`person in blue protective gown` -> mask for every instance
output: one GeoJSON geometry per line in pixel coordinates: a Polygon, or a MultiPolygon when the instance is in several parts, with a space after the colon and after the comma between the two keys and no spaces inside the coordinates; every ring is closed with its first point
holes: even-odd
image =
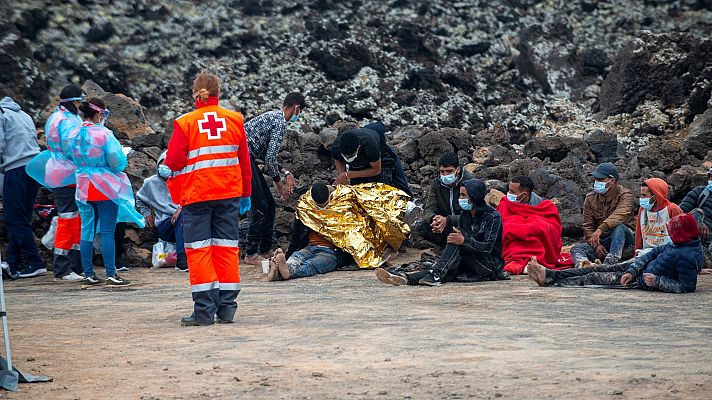
{"type": "Polygon", "coordinates": [[[27,169],[28,174],[41,184],[53,190],[58,213],[54,246],[53,272],[56,280],[73,282],[82,280],[81,275],[82,271],[80,254],[79,250],[80,242],[81,223],[76,202],[75,167],[73,163],[67,156],[67,136],[60,137],[60,132],[69,133],[82,124],[82,119],[79,115],[79,108],[86,98],[81,88],[74,85],[67,85],[60,91],[60,102],[56,109],[47,120],[45,126],[45,133],[48,149],[40,153],[28,164],[27,169]]]}
{"type": "Polygon", "coordinates": [[[123,172],[128,162],[121,145],[110,130],[103,125],[109,113],[103,101],[97,98],[90,98],[80,108],[85,119],[81,126],[66,133],[68,139],[68,153],[76,168],[76,181],[77,187],[76,198],[82,222],[80,250],[85,277],[82,283],[84,287],[102,284],[95,274],[92,261],[92,246],[98,219],[98,227],[101,239],[102,254],[106,272],[106,279],[103,283],[109,286],[130,286],[130,281],[120,278],[116,272],[114,233],[117,222],[133,222],[141,228],[145,227],[145,219],[136,211],[132,187],[127,175],[123,172]]]}

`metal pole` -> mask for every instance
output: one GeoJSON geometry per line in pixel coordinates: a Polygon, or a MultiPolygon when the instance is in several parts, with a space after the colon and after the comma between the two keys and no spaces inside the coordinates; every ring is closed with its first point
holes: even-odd
{"type": "MultiPolygon", "coordinates": [[[[8,368],[8,371],[13,371],[10,346],[8,327],[6,310],[6,306],[4,292],[4,285],[2,273],[0,271],[0,314],[2,318],[3,332],[5,348],[6,359],[8,368]]],[[[1,254],[0,256],[0,264],[2,261],[1,254]]]]}

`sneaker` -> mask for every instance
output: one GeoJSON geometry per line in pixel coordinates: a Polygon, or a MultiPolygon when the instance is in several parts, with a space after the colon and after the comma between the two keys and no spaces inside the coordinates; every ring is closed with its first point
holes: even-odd
{"type": "Polygon", "coordinates": [[[127,266],[123,265],[117,265],[116,267],[116,271],[119,272],[128,272],[129,270],[129,268],[127,266]]]}
{"type": "Polygon", "coordinates": [[[45,267],[40,265],[41,266],[29,266],[19,272],[19,278],[28,278],[38,276],[48,272],[46,268],[45,267]]]}
{"type": "Polygon", "coordinates": [[[189,271],[188,268],[189,267],[181,268],[177,266],[175,268],[176,271],[183,272],[187,273],[189,271]]]}
{"type": "Polygon", "coordinates": [[[109,287],[121,287],[130,286],[131,282],[128,280],[121,278],[118,274],[112,277],[108,277],[105,281],[106,286],[109,287]]]}
{"type": "Polygon", "coordinates": [[[399,275],[393,274],[382,268],[376,268],[375,270],[377,278],[382,282],[388,284],[399,286],[407,284],[407,279],[404,277],[399,275]]]}
{"type": "Polygon", "coordinates": [[[435,276],[431,273],[425,276],[419,280],[418,284],[420,285],[429,286],[437,286],[441,284],[440,279],[440,278],[435,276]]]}
{"type": "Polygon", "coordinates": [[[60,278],[55,278],[55,281],[68,282],[79,282],[85,279],[81,276],[72,271],[68,274],[60,278]]]}
{"type": "Polygon", "coordinates": [[[101,280],[96,277],[96,275],[93,276],[84,278],[81,282],[82,282],[82,286],[83,288],[90,287],[95,287],[101,284],[102,282],[101,280]]]}

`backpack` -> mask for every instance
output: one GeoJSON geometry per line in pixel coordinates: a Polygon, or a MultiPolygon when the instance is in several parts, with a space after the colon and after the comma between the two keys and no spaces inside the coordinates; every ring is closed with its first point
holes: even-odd
{"type": "Polygon", "coordinates": [[[705,203],[711,194],[709,189],[705,187],[698,197],[698,201],[697,208],[702,208],[702,207],[705,203]]]}

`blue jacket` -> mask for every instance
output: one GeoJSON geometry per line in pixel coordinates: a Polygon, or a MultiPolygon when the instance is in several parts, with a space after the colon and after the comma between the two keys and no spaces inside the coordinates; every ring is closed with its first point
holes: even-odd
{"type": "Polygon", "coordinates": [[[695,239],[681,244],[667,244],[656,247],[638,259],[628,270],[638,281],[638,288],[658,290],[673,293],[688,293],[696,291],[697,275],[704,261],[703,248],[699,239],[695,239]],[[642,273],[650,273],[656,275],[656,281],[653,287],[646,286],[642,277],[642,273]]]}

